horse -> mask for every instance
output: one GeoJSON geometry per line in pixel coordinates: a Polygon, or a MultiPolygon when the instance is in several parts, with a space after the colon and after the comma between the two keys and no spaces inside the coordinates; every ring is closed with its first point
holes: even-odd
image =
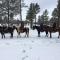
{"type": "MultiPolygon", "coordinates": [[[[0,26],[0,32],[2,36],[3,34],[3,28],[4,27],[0,26]]],[[[4,37],[5,37],[5,36],[4,35],[4,37]]]]}
{"type": "Polygon", "coordinates": [[[2,36],[2,38],[5,38],[5,33],[10,33],[11,34],[11,38],[13,38],[13,32],[15,28],[14,27],[6,26],[0,26],[0,32],[2,36]]]}
{"type": "Polygon", "coordinates": [[[52,26],[48,26],[47,29],[50,34],[50,38],[52,38],[51,32],[52,33],[58,32],[59,33],[58,38],[60,37],[60,27],[56,27],[56,22],[54,22],[52,26]]]}
{"type": "Polygon", "coordinates": [[[20,34],[21,33],[25,33],[23,32],[27,33],[25,35],[26,38],[26,36],[29,37],[29,28],[27,27],[15,26],[16,30],[18,34],[17,38],[20,34]]]}
{"type": "Polygon", "coordinates": [[[58,38],[60,37],[60,27],[56,28],[58,27],[49,26],[47,29],[50,34],[50,38],[52,38],[51,32],[52,33],[58,32],[59,33],[58,38]]]}
{"type": "Polygon", "coordinates": [[[47,27],[49,26],[45,25],[42,26],[43,25],[41,25],[39,26],[33,26],[33,30],[36,29],[38,33],[38,37],[40,37],[40,32],[44,32],[45,30],[47,38],[48,36],[48,32],[47,27]]]}

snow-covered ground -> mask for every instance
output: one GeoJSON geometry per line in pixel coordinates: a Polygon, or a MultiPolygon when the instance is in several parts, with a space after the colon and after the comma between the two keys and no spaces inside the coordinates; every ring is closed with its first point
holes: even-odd
{"type": "Polygon", "coordinates": [[[17,33],[15,30],[14,34],[14,38],[12,39],[10,39],[10,35],[8,34],[6,34],[6,38],[5,39],[1,39],[1,36],[0,39],[0,60],[60,60],[60,37],[59,39],[57,38],[58,34],[59,33],[53,33],[52,36],[54,36],[50,39],[49,37],[45,37],[45,33],[43,33],[45,32],[41,33],[41,37],[37,37],[37,31],[35,30],[30,30],[29,38],[24,37],[25,33],[20,35],[22,36],[18,38],[17,37],[17,33]]]}

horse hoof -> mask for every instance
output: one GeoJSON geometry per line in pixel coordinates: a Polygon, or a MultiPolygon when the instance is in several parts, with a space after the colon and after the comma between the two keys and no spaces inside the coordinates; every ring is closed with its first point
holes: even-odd
{"type": "Polygon", "coordinates": [[[59,39],[59,36],[58,37],[59,39]]]}
{"type": "Polygon", "coordinates": [[[52,38],[51,36],[50,38],[52,38]]]}
{"type": "Polygon", "coordinates": [[[27,37],[29,37],[28,35],[27,37]]]}
{"type": "Polygon", "coordinates": [[[18,36],[17,37],[18,39],[18,36]]]}
{"type": "Polygon", "coordinates": [[[40,37],[39,35],[38,37],[40,37]]]}
{"type": "Polygon", "coordinates": [[[3,39],[3,38],[2,37],[2,39],[3,39]]]}
{"type": "Polygon", "coordinates": [[[9,37],[12,38],[14,37],[9,37]]]}

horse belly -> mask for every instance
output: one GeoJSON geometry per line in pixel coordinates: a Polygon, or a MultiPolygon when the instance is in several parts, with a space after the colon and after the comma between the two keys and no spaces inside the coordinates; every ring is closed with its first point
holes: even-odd
{"type": "Polygon", "coordinates": [[[41,32],[44,32],[44,30],[41,30],[41,32]]]}

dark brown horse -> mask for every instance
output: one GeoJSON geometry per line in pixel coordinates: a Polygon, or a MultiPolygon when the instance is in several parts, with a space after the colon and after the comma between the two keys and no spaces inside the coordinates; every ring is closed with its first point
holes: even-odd
{"type": "Polygon", "coordinates": [[[13,38],[13,33],[15,28],[12,26],[0,26],[0,32],[2,36],[2,38],[5,38],[5,34],[8,33],[12,34],[11,35],[11,38],[13,38]]]}
{"type": "Polygon", "coordinates": [[[58,27],[53,28],[53,26],[49,26],[47,29],[50,34],[50,38],[52,38],[51,32],[52,33],[58,32],[59,33],[58,38],[60,37],[60,27],[56,28],[58,27]]]}
{"type": "Polygon", "coordinates": [[[26,33],[25,38],[26,36],[29,37],[29,29],[30,28],[26,27],[15,26],[19,37],[20,33],[24,33],[25,32],[26,33]]]}

